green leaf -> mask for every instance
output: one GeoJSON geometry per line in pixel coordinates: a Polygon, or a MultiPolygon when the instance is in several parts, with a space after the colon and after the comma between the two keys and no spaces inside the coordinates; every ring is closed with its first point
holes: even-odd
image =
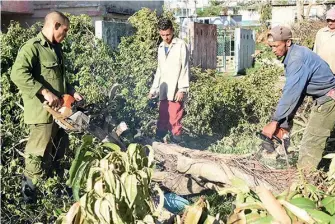
{"type": "Polygon", "coordinates": [[[253,223],[255,221],[260,220],[258,219],[262,218],[259,213],[255,212],[253,212],[245,215],[246,219],[246,223],[253,223]]]}
{"type": "Polygon", "coordinates": [[[218,191],[219,196],[220,195],[234,194],[238,194],[241,193],[241,190],[235,187],[225,187],[221,189],[218,191]]]}
{"type": "Polygon", "coordinates": [[[150,215],[146,215],[143,220],[144,223],[149,224],[154,224],[155,223],[153,217],[150,215]]]}
{"type": "Polygon", "coordinates": [[[88,193],[87,193],[82,196],[80,200],[80,204],[84,210],[89,220],[95,221],[96,219],[94,211],[94,207],[95,201],[96,200],[93,193],[94,193],[93,191],[88,193]]]}
{"type": "Polygon", "coordinates": [[[115,193],[116,187],[115,178],[116,180],[115,175],[111,170],[106,170],[108,171],[104,171],[104,175],[105,181],[109,190],[110,190],[110,193],[115,193]]]}
{"type": "Polygon", "coordinates": [[[115,195],[116,199],[119,200],[120,200],[122,196],[121,192],[123,184],[121,183],[119,179],[116,179],[115,184],[116,184],[115,195]]]}
{"type": "Polygon", "coordinates": [[[301,197],[297,197],[299,198],[294,198],[290,200],[290,203],[300,208],[307,209],[315,209],[316,207],[316,203],[313,201],[307,198],[301,197]]]}
{"type": "Polygon", "coordinates": [[[305,185],[308,190],[313,193],[317,192],[318,190],[316,186],[310,184],[306,184],[308,185],[305,185]]]}
{"type": "MultiPolygon", "coordinates": [[[[113,223],[121,224],[124,223],[124,222],[121,217],[118,211],[120,210],[118,209],[117,208],[117,204],[116,206],[115,198],[113,194],[108,193],[105,197],[110,204],[111,209],[112,213],[112,217],[113,223]]],[[[122,215],[124,215],[123,213],[122,215]]]]}
{"type": "Polygon", "coordinates": [[[217,221],[215,217],[210,215],[209,214],[203,224],[210,224],[219,223],[215,221],[217,221]]]}
{"type": "Polygon", "coordinates": [[[89,168],[89,164],[94,161],[88,161],[82,164],[81,165],[76,173],[76,174],[73,180],[72,188],[73,196],[76,201],[79,201],[80,197],[79,196],[79,192],[82,179],[85,174],[86,174],[87,168],[89,168]]]}
{"type": "Polygon", "coordinates": [[[100,165],[100,167],[104,169],[104,170],[108,170],[109,168],[108,164],[108,160],[104,158],[105,159],[102,159],[99,161],[100,165]]]}
{"type": "Polygon", "coordinates": [[[88,135],[84,135],[82,139],[83,141],[82,145],[76,151],[75,158],[72,163],[69,172],[69,178],[66,183],[68,186],[72,187],[73,183],[73,179],[74,179],[79,168],[81,166],[87,150],[89,150],[88,146],[92,144],[93,139],[92,136],[88,135]]]}
{"type": "Polygon", "coordinates": [[[331,153],[326,155],[322,158],[331,159],[335,159],[335,153],[331,153]]]}
{"type": "Polygon", "coordinates": [[[154,214],[160,214],[163,208],[164,204],[164,194],[162,190],[160,188],[158,184],[155,184],[154,190],[158,192],[159,198],[159,202],[154,214]]]}
{"type": "Polygon", "coordinates": [[[245,201],[245,195],[241,192],[236,195],[235,204],[237,207],[244,203],[245,201]]]}
{"type": "Polygon", "coordinates": [[[127,197],[129,200],[129,207],[132,207],[137,195],[138,190],[137,187],[138,182],[137,178],[135,174],[130,175],[126,176],[124,183],[125,188],[127,197]]]}
{"type": "Polygon", "coordinates": [[[105,143],[101,146],[106,147],[113,150],[114,151],[120,152],[121,150],[121,148],[117,145],[113,143],[107,142],[105,143]]]}
{"type": "Polygon", "coordinates": [[[236,188],[237,188],[243,193],[248,193],[250,190],[247,184],[244,180],[243,180],[239,178],[235,177],[231,179],[231,185],[236,188]]]}
{"type": "Polygon", "coordinates": [[[151,168],[153,166],[154,158],[154,152],[153,148],[149,145],[145,146],[149,149],[148,162],[147,167],[151,168]]]}
{"type": "Polygon", "coordinates": [[[102,201],[101,204],[100,212],[104,219],[107,224],[111,223],[111,216],[110,212],[111,210],[110,203],[106,200],[108,199],[106,199],[102,201]]]}
{"type": "Polygon", "coordinates": [[[329,215],[323,212],[318,210],[306,209],[306,210],[311,217],[317,222],[315,223],[322,224],[327,224],[331,222],[332,222],[333,218],[329,215]]]}
{"type": "Polygon", "coordinates": [[[255,221],[247,222],[249,224],[268,224],[273,222],[274,221],[272,216],[268,215],[268,216],[257,219],[255,221]]]}
{"type": "Polygon", "coordinates": [[[104,224],[105,224],[105,220],[102,214],[101,213],[101,208],[102,198],[99,198],[95,201],[94,206],[94,211],[95,215],[99,218],[99,223],[104,224]]]}
{"type": "Polygon", "coordinates": [[[329,166],[329,172],[328,170],[327,174],[329,180],[331,179],[335,179],[335,159],[334,157],[331,161],[330,165],[329,166]]]}
{"type": "Polygon", "coordinates": [[[138,145],[136,144],[131,144],[128,146],[127,153],[130,163],[129,165],[136,169],[136,170],[139,169],[138,166],[139,164],[137,163],[138,145]]]}
{"type": "Polygon", "coordinates": [[[59,208],[55,208],[57,209],[53,210],[54,216],[58,217],[59,216],[63,213],[62,212],[59,208]]]}
{"type": "Polygon", "coordinates": [[[203,208],[201,206],[191,205],[193,206],[189,206],[186,211],[186,215],[184,221],[185,224],[192,223],[198,223],[200,219],[203,212],[203,208]]]}
{"type": "Polygon", "coordinates": [[[250,209],[250,210],[254,209],[261,210],[266,210],[266,209],[262,203],[260,202],[249,202],[251,203],[246,203],[238,204],[234,210],[235,213],[239,213],[241,210],[245,210],[250,209]]]}
{"type": "Polygon", "coordinates": [[[329,212],[330,215],[334,215],[335,213],[335,197],[327,196],[329,197],[325,197],[321,202],[321,203],[325,208],[327,212],[329,212]]]}
{"type": "Polygon", "coordinates": [[[306,223],[314,223],[314,221],[310,215],[306,212],[306,209],[300,208],[284,200],[279,200],[280,203],[284,206],[286,211],[288,211],[288,215],[290,216],[292,222],[293,221],[295,220],[291,218],[292,214],[300,219],[302,221],[306,223]],[[290,212],[291,214],[289,214],[290,212]]]}
{"type": "Polygon", "coordinates": [[[86,182],[86,191],[88,192],[92,190],[94,186],[94,180],[93,175],[98,172],[101,172],[103,169],[99,167],[92,166],[89,170],[86,182]]]}
{"type": "Polygon", "coordinates": [[[132,144],[129,145],[127,149],[127,153],[130,159],[131,159],[133,158],[135,153],[137,150],[137,144],[132,143],[132,144]]]}

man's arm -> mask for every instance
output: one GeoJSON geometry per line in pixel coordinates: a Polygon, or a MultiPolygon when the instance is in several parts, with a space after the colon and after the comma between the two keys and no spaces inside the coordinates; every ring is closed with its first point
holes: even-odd
{"type": "Polygon", "coordinates": [[[186,44],[183,44],[182,49],[181,47],[181,52],[182,68],[180,72],[180,74],[177,85],[178,91],[178,92],[182,92],[187,93],[189,89],[189,52],[187,48],[186,44]]]}
{"type": "Polygon", "coordinates": [[[41,94],[48,101],[50,106],[58,107],[59,103],[60,103],[59,98],[47,89],[43,87],[43,85],[33,77],[32,72],[33,68],[38,61],[38,54],[36,49],[33,45],[25,44],[19,51],[11,72],[11,79],[24,95],[26,95],[32,98],[36,96],[36,94],[41,94]]]}
{"type": "Polygon", "coordinates": [[[154,80],[149,93],[150,97],[150,98],[154,95],[156,95],[159,91],[160,83],[161,73],[159,61],[159,57],[158,59],[158,63],[156,73],[155,72],[154,80]]]}
{"type": "Polygon", "coordinates": [[[288,64],[286,68],[286,82],[284,87],[282,96],[278,104],[275,112],[273,116],[272,120],[280,123],[287,117],[291,115],[293,111],[297,108],[301,98],[303,96],[303,92],[307,84],[308,80],[310,76],[310,71],[301,59],[297,59],[288,64]]]}

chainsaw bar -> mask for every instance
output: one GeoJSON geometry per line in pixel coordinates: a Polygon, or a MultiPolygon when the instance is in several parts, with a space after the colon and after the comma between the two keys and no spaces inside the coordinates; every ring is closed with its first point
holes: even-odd
{"type": "Polygon", "coordinates": [[[74,124],[70,124],[73,122],[68,122],[67,119],[67,117],[62,115],[62,114],[55,111],[49,106],[50,105],[45,104],[43,106],[53,117],[58,125],[59,125],[66,130],[75,131],[76,131],[76,128],[74,124]]]}
{"type": "Polygon", "coordinates": [[[100,140],[100,141],[105,142],[111,142],[116,144],[120,146],[122,150],[126,149],[126,147],[122,142],[116,132],[109,133],[98,126],[94,124],[90,123],[90,119],[87,115],[80,111],[75,112],[74,114],[68,117],[65,116],[55,111],[49,106],[45,104],[43,106],[53,117],[55,121],[59,126],[67,131],[82,132],[87,132],[100,140]]]}
{"type": "MultiPolygon", "coordinates": [[[[256,136],[260,138],[260,139],[269,143],[273,143],[273,142],[269,137],[265,135],[261,132],[256,132],[256,136]]],[[[282,140],[277,137],[278,136],[273,135],[272,137],[280,144],[282,144],[282,140]]]]}

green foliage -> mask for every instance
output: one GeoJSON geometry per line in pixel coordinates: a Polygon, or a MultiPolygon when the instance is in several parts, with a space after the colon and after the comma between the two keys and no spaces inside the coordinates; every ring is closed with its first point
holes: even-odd
{"type": "Polygon", "coordinates": [[[228,219],[228,223],[233,223],[238,219],[246,220],[246,223],[269,223],[269,220],[277,221],[279,220],[273,220],[272,213],[275,207],[271,207],[276,203],[284,208],[284,213],[291,219],[292,223],[300,222],[309,223],[333,223],[335,210],[334,204],[335,196],[328,193],[332,185],[328,183],[323,183],[321,187],[327,191],[322,191],[315,186],[303,181],[292,185],[290,189],[274,197],[273,200],[269,200],[270,195],[264,194],[264,190],[259,188],[255,191],[251,190],[243,180],[236,178],[232,180],[232,187],[226,187],[217,192],[221,195],[226,195],[228,194],[236,196],[234,203],[236,207],[228,219]],[[267,198],[261,197],[261,194],[266,195],[267,198]]]}
{"type": "Polygon", "coordinates": [[[2,72],[7,71],[13,64],[15,60],[18,51],[22,44],[28,40],[36,35],[39,31],[41,27],[41,25],[39,22],[28,29],[22,29],[22,28],[18,22],[13,22],[9,28],[8,29],[6,34],[2,34],[0,35],[1,51],[1,66],[2,72]]]}
{"type": "Polygon", "coordinates": [[[71,223],[76,219],[75,223],[82,223],[78,220],[85,220],[85,223],[133,223],[140,220],[154,220],[152,216],[156,211],[162,209],[163,205],[163,194],[157,186],[153,189],[159,192],[160,196],[159,208],[156,208],[152,200],[151,181],[153,162],[153,151],[150,146],[146,147],[134,144],[129,145],[127,152],[121,152],[119,147],[111,143],[96,146],[88,136],[86,136],[82,146],[77,150],[75,160],[71,167],[69,183],[74,192],[75,198],[80,204],[75,203],[66,216],[62,216],[58,219],[58,223],[71,223]],[[81,188],[82,194],[79,200],[79,189],[76,185],[81,188]]]}
{"type": "Polygon", "coordinates": [[[316,34],[318,30],[326,26],[326,23],[322,21],[305,21],[305,20],[299,24],[297,23],[292,26],[293,36],[294,37],[296,38],[295,42],[300,45],[305,46],[311,49],[313,49],[314,44],[315,40],[316,34]]]}
{"type": "MultiPolygon", "coordinates": [[[[218,217],[211,216],[209,213],[210,206],[208,202],[205,198],[206,197],[201,196],[197,202],[190,206],[187,206],[186,210],[184,212],[181,223],[186,223],[184,224],[193,223],[198,223],[200,224],[205,223],[203,224],[210,223],[220,223],[220,221],[218,217]]],[[[178,221],[175,223],[179,223],[178,221]]]]}
{"type": "MultiPolygon", "coordinates": [[[[216,192],[209,192],[203,195],[211,206],[209,209],[209,211],[210,215],[215,216],[218,214],[219,214],[221,218],[226,217],[231,213],[232,206],[233,200],[234,202],[234,197],[225,195],[220,195],[216,192]]],[[[197,196],[195,197],[188,199],[194,203],[195,203],[199,200],[200,196],[197,196]]]]}
{"type": "Polygon", "coordinates": [[[247,70],[247,76],[239,77],[231,77],[215,76],[212,72],[202,73],[197,68],[193,72],[193,79],[191,84],[189,102],[186,109],[187,115],[184,120],[184,124],[194,132],[198,134],[207,135],[218,135],[224,137],[218,144],[211,147],[210,149],[216,152],[233,153],[243,153],[251,150],[256,144],[254,137],[254,132],[258,130],[268,121],[271,116],[279,97],[279,88],[274,87],[282,70],[277,66],[261,62],[256,68],[247,70]]]}
{"type": "Polygon", "coordinates": [[[114,82],[114,72],[112,66],[113,62],[112,53],[108,46],[94,36],[94,28],[90,17],[86,15],[82,15],[78,16],[74,16],[70,18],[70,27],[68,36],[63,43],[63,46],[65,58],[65,64],[66,72],[70,82],[76,81],[77,85],[76,90],[82,94],[89,103],[98,103],[102,101],[106,92],[111,87],[114,82]]]}
{"type": "Polygon", "coordinates": [[[220,2],[215,0],[211,0],[210,2],[210,6],[202,9],[198,8],[197,11],[197,16],[202,17],[214,16],[218,16],[221,15],[223,10],[226,11],[227,11],[227,8],[223,6],[222,6],[220,2]]]}
{"type": "Polygon", "coordinates": [[[259,6],[260,19],[260,23],[263,25],[265,25],[271,20],[272,16],[272,7],[271,3],[266,2],[268,3],[262,4],[261,4],[260,8],[259,6]]]}

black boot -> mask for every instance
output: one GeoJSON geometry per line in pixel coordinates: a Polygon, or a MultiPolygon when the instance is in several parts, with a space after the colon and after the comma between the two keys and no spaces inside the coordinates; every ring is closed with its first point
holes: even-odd
{"type": "Polygon", "coordinates": [[[34,184],[33,184],[31,179],[25,176],[23,176],[21,188],[22,193],[24,201],[27,203],[36,203],[36,188],[34,184]]]}

